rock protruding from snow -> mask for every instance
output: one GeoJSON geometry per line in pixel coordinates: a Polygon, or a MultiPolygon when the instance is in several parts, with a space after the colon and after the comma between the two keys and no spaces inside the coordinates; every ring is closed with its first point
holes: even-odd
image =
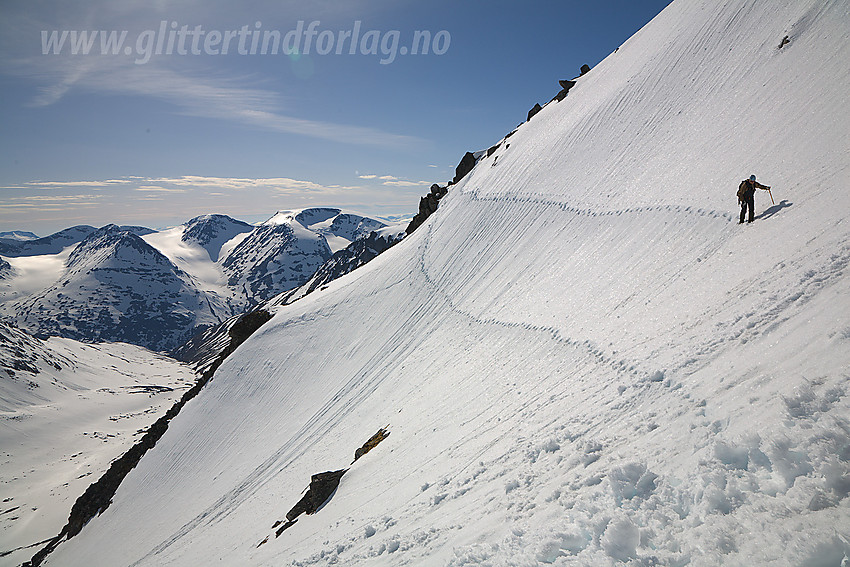
{"type": "Polygon", "coordinates": [[[10,408],[6,404],[18,395],[11,395],[5,386],[5,379],[15,379],[18,372],[26,372],[37,375],[40,371],[40,365],[46,364],[55,369],[69,366],[69,362],[65,359],[58,357],[39,340],[24,332],[0,320],[0,371],[6,375],[0,374],[0,396],[0,410],[7,412],[10,408]]]}
{"type": "Polygon", "coordinates": [[[466,152],[456,168],[456,174],[452,181],[453,184],[456,184],[472,170],[476,163],[476,156],[471,152],[466,152]]]}
{"type": "Polygon", "coordinates": [[[321,508],[330,498],[336,490],[342,477],[349,469],[342,469],[334,471],[329,471],[312,475],[310,484],[307,491],[304,496],[286,515],[288,522],[293,522],[301,513],[313,514],[321,508]]]}
{"type": "Polygon", "coordinates": [[[8,276],[12,273],[12,266],[6,261],[2,258],[0,258],[0,279],[3,279],[8,276]]]}
{"type": "MultiPolygon", "coordinates": [[[[448,187],[442,187],[437,184],[433,184],[430,189],[430,192],[420,199],[419,208],[417,213],[406,228],[406,233],[410,234],[425,222],[426,219],[436,211],[439,205],[439,201],[448,193],[448,187]]],[[[474,155],[469,152],[468,155],[474,155]]]]}

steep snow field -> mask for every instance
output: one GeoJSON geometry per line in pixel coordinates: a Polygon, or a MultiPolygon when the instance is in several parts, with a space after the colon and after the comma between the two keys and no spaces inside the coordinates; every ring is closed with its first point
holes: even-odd
{"type": "Polygon", "coordinates": [[[0,497],[0,565],[15,566],[30,558],[38,547],[15,550],[55,536],[61,529],[76,498],[105,471],[111,461],[122,454],[138,439],[137,435],[164,413],[195,381],[195,375],[189,368],[138,347],[121,343],[86,345],[67,339],[38,340],[0,323],[0,497]],[[18,367],[9,373],[7,367],[18,367]]]}
{"type": "Polygon", "coordinates": [[[850,114],[850,5],[845,1],[678,0],[576,84],[564,101],[549,104],[455,186],[427,222],[394,248],[316,293],[285,307],[231,356],[119,488],[111,507],[48,557],[47,565],[563,565],[781,565],[838,567],[850,552],[850,285],[846,274],[850,257],[850,114]],[[351,466],[330,502],[276,537],[274,525],[300,499],[313,473],[349,467],[355,449],[386,424],[391,436],[351,466]],[[773,189],[775,205],[760,191],[755,224],[737,225],[736,185],[752,172],[773,189]]]}
{"type": "Polygon", "coordinates": [[[59,254],[2,258],[9,263],[12,269],[8,276],[0,279],[0,304],[9,301],[28,296],[43,290],[58,280],[63,274],[65,270],[65,264],[75,246],[69,246],[59,254]]]}

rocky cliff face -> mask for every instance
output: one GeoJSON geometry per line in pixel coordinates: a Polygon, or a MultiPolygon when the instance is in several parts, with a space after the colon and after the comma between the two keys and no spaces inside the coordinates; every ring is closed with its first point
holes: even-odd
{"type": "Polygon", "coordinates": [[[12,268],[10,264],[6,261],[0,257],[0,280],[6,277],[12,273],[12,268]]]}

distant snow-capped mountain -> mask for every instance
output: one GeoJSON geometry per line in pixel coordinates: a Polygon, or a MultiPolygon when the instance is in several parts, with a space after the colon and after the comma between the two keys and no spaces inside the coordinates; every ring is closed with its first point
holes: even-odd
{"type": "MultiPolygon", "coordinates": [[[[337,208],[323,207],[304,209],[294,215],[294,220],[307,228],[324,236],[332,252],[337,252],[345,248],[352,242],[366,236],[373,231],[385,227],[385,223],[354,213],[341,210],[337,208]]],[[[283,217],[289,213],[282,213],[283,217]]]]}
{"type": "Polygon", "coordinates": [[[224,258],[221,267],[227,278],[227,285],[232,289],[247,303],[253,303],[268,299],[282,291],[296,287],[306,281],[324,261],[332,255],[326,239],[323,235],[312,231],[296,220],[296,214],[279,213],[255,229],[224,258]]]}
{"type": "Polygon", "coordinates": [[[157,232],[141,227],[74,227],[40,239],[28,241],[0,241],[0,281],[0,313],[20,327],[40,336],[57,335],[87,341],[125,341],[156,350],[172,350],[199,332],[308,281],[334,252],[386,225],[380,221],[337,208],[324,207],[279,212],[257,227],[221,214],[201,215],[177,227],[157,232]]]}
{"type": "Polygon", "coordinates": [[[206,250],[212,262],[217,261],[223,245],[238,235],[250,231],[255,227],[247,223],[233,219],[225,215],[215,214],[213,215],[205,215],[194,218],[184,225],[181,237],[181,241],[188,243],[194,243],[206,250]]]}
{"type": "MultiPolygon", "coordinates": [[[[74,245],[80,242],[96,230],[93,226],[78,225],[41,238],[30,239],[8,238],[0,238],[0,255],[11,257],[49,255],[61,253],[66,247],[74,245]]],[[[122,226],[121,229],[141,236],[155,231],[144,227],[132,226],[122,226]]]]}
{"type": "Polygon", "coordinates": [[[85,341],[119,341],[142,345],[155,350],[167,350],[175,347],[193,335],[201,327],[211,325],[231,313],[225,302],[199,289],[191,277],[137,235],[114,225],[107,225],[91,234],[77,246],[68,258],[65,270],[60,279],[45,290],[5,306],[5,310],[21,327],[41,335],[56,335],[85,341]]]}
{"type": "Polygon", "coordinates": [[[12,231],[0,232],[0,239],[6,239],[18,241],[26,241],[38,239],[38,235],[28,231],[16,231],[12,231]]]}

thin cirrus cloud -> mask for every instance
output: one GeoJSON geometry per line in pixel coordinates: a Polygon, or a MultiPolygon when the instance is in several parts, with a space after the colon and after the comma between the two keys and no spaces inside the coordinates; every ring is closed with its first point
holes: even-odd
{"type": "Polygon", "coordinates": [[[430,185],[431,183],[427,181],[412,181],[400,178],[390,175],[385,175],[379,176],[375,174],[363,174],[358,176],[358,178],[366,180],[376,180],[381,181],[381,184],[386,186],[405,187],[413,187],[430,185]]]}
{"type": "MultiPolygon", "coordinates": [[[[0,225],[20,226],[46,233],[65,228],[69,219],[94,225],[107,218],[112,222],[135,224],[150,220],[160,224],[163,217],[162,204],[153,208],[142,205],[167,202],[176,222],[181,222],[193,215],[206,213],[214,209],[237,215],[264,215],[281,207],[310,206],[327,202],[343,205],[375,201],[374,191],[368,187],[327,184],[306,180],[282,177],[268,178],[247,178],[186,175],[175,177],[135,177],[100,180],[66,181],[40,181],[0,187],[0,225]],[[32,221],[44,221],[37,225],[32,221]]],[[[392,206],[405,204],[404,195],[399,195],[392,206]]]]}
{"type": "MultiPolygon", "coordinates": [[[[306,180],[301,180],[283,177],[273,178],[244,178],[197,176],[187,175],[173,178],[147,178],[148,187],[159,187],[164,191],[176,189],[181,190],[193,189],[237,191],[251,189],[269,189],[278,192],[291,192],[295,193],[308,192],[334,193],[350,189],[356,189],[358,187],[337,185],[326,185],[306,180]],[[164,187],[171,184],[172,188],[164,187]]],[[[144,190],[139,186],[136,190],[144,190]]]]}
{"type": "Polygon", "coordinates": [[[75,91],[99,94],[140,96],[166,101],[185,115],[229,121],[249,127],[354,145],[364,145],[388,148],[415,148],[425,142],[420,138],[392,133],[376,128],[301,118],[281,113],[280,95],[272,90],[240,86],[252,81],[251,77],[199,77],[180,69],[167,67],[167,63],[136,65],[130,60],[120,57],[70,56],[33,57],[4,61],[4,68],[20,76],[24,76],[42,83],[36,95],[29,104],[35,108],[55,104],[68,94],[75,91]]]}
{"type": "MultiPolygon", "coordinates": [[[[17,189],[52,189],[85,188],[97,191],[110,188],[124,188],[141,192],[163,192],[184,193],[196,189],[224,191],[234,191],[254,189],[263,189],[286,193],[301,193],[305,192],[326,193],[336,193],[347,190],[361,188],[356,186],[328,185],[315,182],[284,177],[266,178],[244,178],[186,175],[177,177],[146,177],[134,176],[103,180],[59,181],[33,181],[13,187],[17,189]]],[[[40,199],[42,196],[30,196],[23,199],[40,199]]],[[[64,197],[54,196],[45,198],[59,199],[64,197]]]]}

